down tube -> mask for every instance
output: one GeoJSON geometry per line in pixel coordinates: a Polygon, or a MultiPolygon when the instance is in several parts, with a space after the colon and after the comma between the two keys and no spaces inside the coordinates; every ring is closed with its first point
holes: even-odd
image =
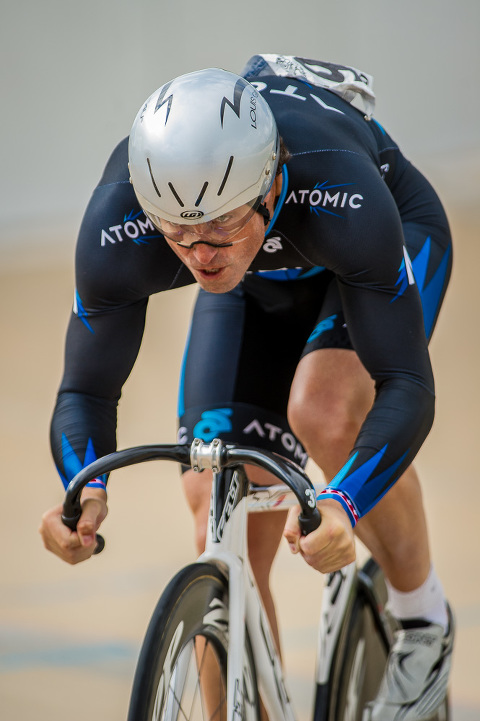
{"type": "Polygon", "coordinates": [[[295,719],[282,671],[281,662],[274,643],[268,619],[248,565],[244,564],[246,599],[246,620],[256,665],[257,680],[261,697],[266,708],[269,721],[294,721],[295,719]]]}
{"type": "Polygon", "coordinates": [[[245,650],[245,630],[246,598],[244,564],[242,560],[247,557],[247,503],[245,494],[248,482],[244,473],[235,470],[228,480],[228,485],[223,485],[228,476],[214,474],[210,511],[210,520],[207,532],[206,549],[198,560],[211,562],[227,571],[229,594],[228,618],[229,622],[227,680],[227,719],[232,721],[238,717],[238,709],[242,708],[244,656],[245,650]]]}

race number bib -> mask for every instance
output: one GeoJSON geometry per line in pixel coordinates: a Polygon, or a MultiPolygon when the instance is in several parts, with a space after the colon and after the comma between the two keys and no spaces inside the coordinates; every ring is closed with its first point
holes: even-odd
{"type": "Polygon", "coordinates": [[[241,74],[248,79],[249,77],[275,74],[281,77],[300,78],[313,85],[328,89],[337,94],[350,103],[359,98],[363,101],[364,109],[368,117],[372,116],[375,105],[375,95],[373,91],[373,77],[353,67],[293,56],[270,54],[254,55],[248,62],[241,74]]]}

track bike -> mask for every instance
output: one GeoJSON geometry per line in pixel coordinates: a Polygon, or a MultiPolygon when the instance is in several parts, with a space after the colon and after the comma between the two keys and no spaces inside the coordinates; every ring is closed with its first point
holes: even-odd
{"type": "MultiPolygon", "coordinates": [[[[247,545],[247,518],[249,513],[285,509],[297,502],[300,507],[299,524],[304,535],[317,528],[321,520],[316,505],[316,490],[304,471],[294,463],[276,454],[215,439],[209,444],[196,438],[190,446],[177,444],[140,446],[116,452],[97,460],[78,473],[67,489],[63,512],[63,522],[74,530],[81,514],[80,497],[82,489],[92,478],[126,466],[153,460],[171,460],[200,472],[210,468],[213,475],[206,549],[196,562],[186,566],[175,575],[164,590],[154,611],[140,652],[132,688],[128,721],[259,721],[267,715],[270,721],[296,721],[281,663],[249,563],[247,545]],[[244,465],[254,465],[272,473],[280,483],[273,486],[251,486],[244,465]]],[[[385,611],[386,589],[382,573],[373,559],[368,559],[360,568],[354,563],[325,577],[318,637],[313,721],[361,721],[364,705],[375,697],[393,638],[393,623],[385,611]]],[[[446,699],[432,718],[438,721],[448,720],[448,703],[446,699]]],[[[97,552],[103,548],[103,537],[97,536],[97,552]]]]}

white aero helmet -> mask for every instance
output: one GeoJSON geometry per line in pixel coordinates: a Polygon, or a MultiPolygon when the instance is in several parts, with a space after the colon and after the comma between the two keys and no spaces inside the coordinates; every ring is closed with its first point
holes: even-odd
{"type": "Polygon", "coordinates": [[[137,114],[129,137],[129,167],[131,181],[141,207],[159,228],[164,220],[169,224],[194,225],[215,220],[246,204],[255,210],[264,199],[275,177],[278,160],[278,133],[272,111],[254,86],[238,75],[219,69],[211,68],[183,75],[167,83],[152,94],[137,114]]]}

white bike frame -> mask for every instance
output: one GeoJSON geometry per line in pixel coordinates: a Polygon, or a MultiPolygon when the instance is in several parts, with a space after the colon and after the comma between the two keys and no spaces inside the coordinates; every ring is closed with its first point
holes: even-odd
{"type": "MultiPolygon", "coordinates": [[[[255,699],[250,693],[247,658],[247,630],[260,697],[271,721],[294,721],[294,716],[270,626],[248,560],[247,535],[248,513],[266,510],[284,510],[298,502],[303,510],[300,519],[303,528],[315,528],[318,520],[315,499],[320,489],[314,489],[308,479],[285,460],[283,469],[276,463],[274,455],[234,445],[225,445],[217,438],[208,445],[196,438],[190,448],[182,445],[163,445],[141,446],[116,452],[98,460],[81,470],[69,484],[63,506],[62,521],[74,531],[81,514],[80,494],[86,483],[97,475],[136,463],[164,459],[191,466],[196,471],[211,469],[213,478],[208,532],[205,551],[198,560],[215,565],[225,577],[228,587],[228,609],[218,594],[202,622],[215,628],[215,634],[228,632],[227,697],[227,721],[240,721],[244,707],[248,711],[255,699]],[[243,463],[252,463],[284,479],[286,484],[266,487],[249,487],[243,463]]],[[[343,629],[347,630],[359,591],[363,594],[363,602],[370,606],[386,650],[391,644],[391,633],[378,605],[370,575],[353,564],[325,577],[317,652],[316,695],[313,721],[322,721],[329,717],[332,699],[336,699],[337,651],[346,640],[343,629]]],[[[363,637],[355,653],[347,694],[347,718],[354,718],[356,707],[354,703],[360,681],[365,643],[363,637]]],[[[178,702],[187,677],[189,652],[182,653],[172,674],[174,687],[180,691],[171,700],[171,719],[177,719],[180,709],[178,702]]],[[[97,535],[98,549],[103,548],[103,539],[97,535]]],[[[247,713],[247,721],[253,721],[253,716],[247,713]]],[[[173,638],[172,649],[179,639],[173,638]]]]}
{"type": "MultiPolygon", "coordinates": [[[[236,721],[241,718],[243,703],[242,693],[245,663],[245,629],[247,629],[253,652],[259,692],[270,721],[296,721],[269,622],[255,582],[248,558],[247,545],[247,513],[268,510],[284,510],[296,503],[295,495],[285,486],[254,487],[248,496],[240,498],[244,481],[237,469],[233,474],[227,496],[220,519],[216,520],[214,510],[216,506],[214,473],[206,549],[197,562],[209,562],[220,568],[228,580],[229,597],[228,618],[229,623],[228,644],[227,706],[227,721],[236,721]]],[[[317,683],[324,683],[329,677],[336,643],[355,577],[356,567],[355,562],[338,575],[326,576],[327,582],[324,590],[320,623],[317,663],[317,683]]]]}

